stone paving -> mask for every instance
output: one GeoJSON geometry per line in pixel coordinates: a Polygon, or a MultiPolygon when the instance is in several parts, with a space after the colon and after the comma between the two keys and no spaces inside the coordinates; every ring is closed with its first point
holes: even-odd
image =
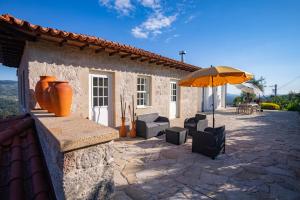
{"type": "MultiPolygon", "coordinates": [[[[196,153],[191,153],[191,144],[192,138],[189,138],[186,144],[179,146],[166,143],[164,135],[146,140],[138,138],[133,139],[123,138],[115,142],[115,179],[116,190],[114,199],[135,199],[139,200],[146,199],[221,199],[290,199],[300,199],[300,115],[295,112],[268,111],[251,115],[237,115],[231,110],[220,111],[215,116],[217,125],[226,124],[226,154],[222,154],[215,160],[196,153]]],[[[183,120],[174,120],[172,124],[183,126],[183,120]]],[[[208,115],[209,123],[213,116],[208,115]]]]}

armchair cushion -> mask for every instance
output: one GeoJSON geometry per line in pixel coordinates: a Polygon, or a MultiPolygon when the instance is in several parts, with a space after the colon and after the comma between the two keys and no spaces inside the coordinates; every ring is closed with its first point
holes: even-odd
{"type": "Polygon", "coordinates": [[[160,126],[170,125],[169,124],[168,122],[167,122],[153,122],[156,124],[160,126]]]}
{"type": "Polygon", "coordinates": [[[146,123],[146,127],[149,128],[158,127],[159,125],[159,124],[152,122],[148,122],[150,123],[146,123]]]}
{"type": "Polygon", "coordinates": [[[195,120],[197,121],[206,119],[206,115],[200,114],[199,113],[195,115],[195,120]]]}
{"type": "Polygon", "coordinates": [[[188,134],[192,136],[195,132],[200,131],[202,131],[207,127],[208,123],[207,118],[206,120],[206,115],[200,114],[196,114],[195,117],[185,119],[184,126],[184,128],[188,129],[188,134]]]}
{"type": "Polygon", "coordinates": [[[169,122],[169,119],[167,117],[157,116],[159,117],[155,119],[154,122],[169,122]]]}
{"type": "Polygon", "coordinates": [[[146,114],[137,116],[137,119],[143,121],[147,123],[148,122],[154,122],[158,117],[159,119],[159,114],[157,113],[153,113],[149,114],[146,114]]]}
{"type": "Polygon", "coordinates": [[[187,128],[195,128],[196,130],[197,124],[194,122],[186,122],[185,124],[184,122],[184,127],[187,128]]]}

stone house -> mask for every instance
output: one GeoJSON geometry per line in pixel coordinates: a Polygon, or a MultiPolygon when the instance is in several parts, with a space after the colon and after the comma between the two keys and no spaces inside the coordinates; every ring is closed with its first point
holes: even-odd
{"type": "MultiPolygon", "coordinates": [[[[113,175],[113,140],[118,138],[118,130],[111,128],[120,126],[121,113],[120,108],[120,96],[124,95],[127,105],[131,104],[133,97],[137,115],[147,113],[157,112],[161,115],[171,118],[184,118],[193,116],[198,112],[203,110],[205,105],[205,89],[198,88],[178,87],[178,81],[184,76],[199,69],[198,67],[140,49],[95,37],[42,27],[14,17],[10,15],[1,15],[0,20],[0,63],[7,66],[17,68],[19,91],[19,103],[21,111],[30,113],[30,118],[22,116],[18,127],[22,128],[25,122],[35,120],[30,125],[37,138],[46,164],[56,199],[75,199],[72,197],[79,197],[83,199],[109,199],[114,190],[113,175]],[[34,93],[35,86],[41,75],[53,75],[59,80],[68,80],[73,90],[72,114],[67,117],[54,117],[44,111],[32,110],[39,107],[35,100],[34,93]]],[[[25,130],[19,130],[15,127],[10,130],[12,136],[25,130]]],[[[16,124],[13,119],[11,124],[2,123],[6,126],[16,124]]]]}
{"type": "Polygon", "coordinates": [[[40,75],[53,75],[59,80],[68,80],[73,90],[72,112],[93,120],[105,125],[113,127],[119,126],[121,117],[120,106],[120,95],[124,95],[127,105],[131,104],[133,95],[137,114],[157,112],[161,115],[171,118],[185,118],[191,116],[200,111],[208,110],[211,104],[209,98],[209,89],[178,87],[178,80],[189,73],[199,69],[199,67],[188,64],[137,48],[91,36],[67,32],[55,29],[42,27],[13,17],[9,15],[2,15],[1,27],[5,40],[2,46],[1,63],[8,66],[18,68],[20,109],[25,112],[38,107],[34,97],[34,89],[40,75]]]}

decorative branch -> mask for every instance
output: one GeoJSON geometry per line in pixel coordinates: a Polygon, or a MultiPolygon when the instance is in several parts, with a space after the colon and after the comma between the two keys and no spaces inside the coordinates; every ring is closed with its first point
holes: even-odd
{"type": "Polygon", "coordinates": [[[125,118],[126,110],[126,104],[124,96],[124,91],[122,96],[120,93],[121,110],[121,114],[122,118],[125,118]]]}

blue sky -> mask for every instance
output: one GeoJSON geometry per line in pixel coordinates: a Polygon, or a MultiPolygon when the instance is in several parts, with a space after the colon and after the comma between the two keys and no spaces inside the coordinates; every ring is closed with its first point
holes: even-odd
{"type": "MultiPolygon", "coordinates": [[[[13,0],[0,2],[0,13],[8,13],[36,24],[68,31],[93,35],[131,45],[161,54],[179,60],[178,51],[183,49],[187,51],[185,62],[207,68],[211,65],[226,65],[236,67],[251,72],[258,77],[262,76],[266,78],[268,86],[278,84],[280,94],[287,93],[292,90],[300,92],[300,0],[180,0],[176,1],[152,0],[105,0],[71,1],[67,0],[61,1],[56,0],[48,1],[13,0]]],[[[0,67],[0,79],[15,79],[15,69],[0,67]]],[[[229,93],[240,93],[234,87],[229,87],[229,93]]],[[[271,87],[266,87],[266,95],[271,93],[271,87]]]]}

